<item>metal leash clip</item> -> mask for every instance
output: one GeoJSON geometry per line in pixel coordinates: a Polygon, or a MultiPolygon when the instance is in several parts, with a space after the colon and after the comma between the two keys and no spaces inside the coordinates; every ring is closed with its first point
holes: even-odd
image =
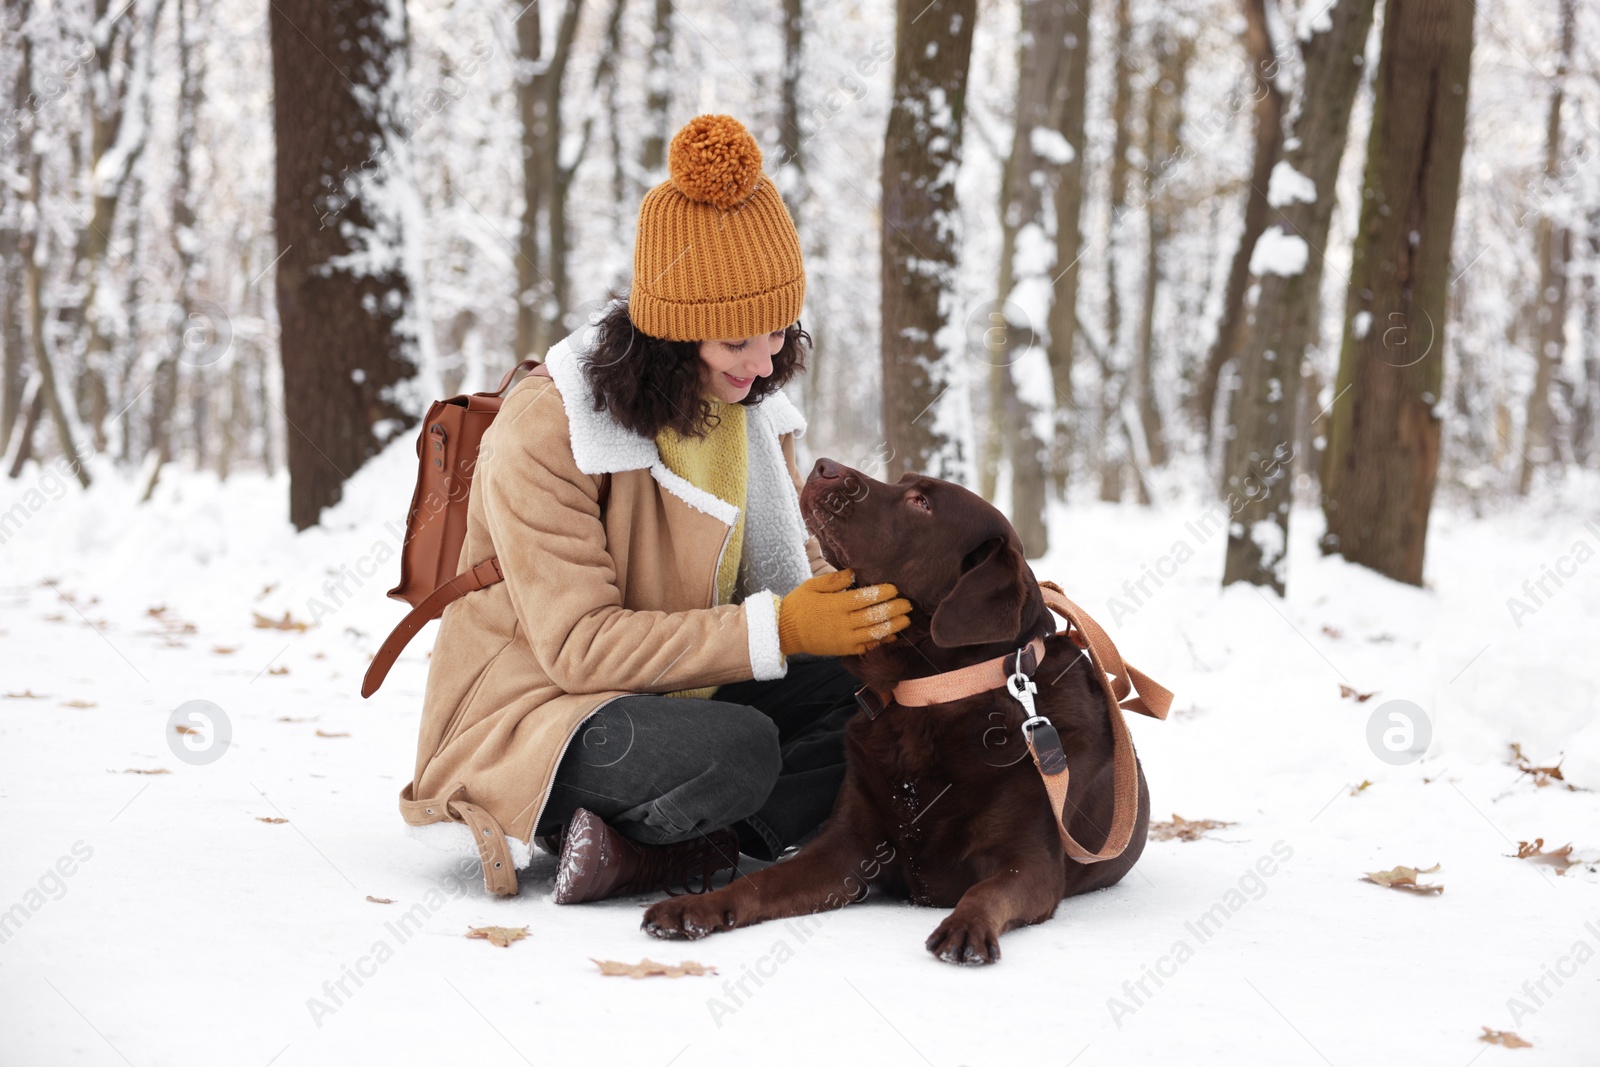
{"type": "MultiPolygon", "coordinates": [[[[1007,678],[1006,689],[1020,704],[1027,716],[1021,727],[1024,740],[1041,772],[1052,776],[1066,769],[1066,762],[1058,732],[1048,718],[1037,713],[1034,697],[1038,690],[1037,684],[1019,669],[1007,678]]],[[[1017,661],[1020,666],[1022,650],[1018,651],[1017,661]]]]}

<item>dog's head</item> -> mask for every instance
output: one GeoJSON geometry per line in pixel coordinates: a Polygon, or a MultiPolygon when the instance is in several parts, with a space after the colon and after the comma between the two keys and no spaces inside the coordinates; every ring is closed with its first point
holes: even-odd
{"type": "Polygon", "coordinates": [[[806,525],[817,537],[824,556],[835,568],[853,568],[858,586],[890,581],[913,605],[911,628],[901,636],[915,639],[920,625],[939,648],[952,649],[1000,643],[1018,643],[1052,631],[1051,621],[1017,535],[1005,516],[981,497],[958,484],[910,472],[893,484],[882,482],[825,457],[817,461],[799,497],[806,525]]]}

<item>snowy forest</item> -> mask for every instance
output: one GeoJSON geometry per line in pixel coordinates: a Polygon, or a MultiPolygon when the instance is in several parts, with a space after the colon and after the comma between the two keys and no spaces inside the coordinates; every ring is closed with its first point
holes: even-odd
{"type": "Polygon", "coordinates": [[[154,488],[169,465],[218,475],[289,467],[294,524],[312,525],[363,461],[411,430],[429,398],[485,387],[583,322],[628,280],[634,203],[664,175],[664,139],[684,115],[713,108],[740,115],[757,134],[801,233],[812,282],[803,322],[817,343],[801,392],[818,441],[862,467],[953,476],[1003,505],[1036,555],[1047,550],[1046,499],[1154,500],[1202,483],[1233,503],[1227,575],[1279,587],[1290,498],[1324,503],[1325,548],[1418,584],[1430,501],[1436,490],[1477,509],[1499,506],[1596,462],[1600,367],[1600,217],[1592,4],[1480,5],[1477,29],[1452,4],[1416,5],[1414,26],[1367,2],[968,3],[926,20],[882,4],[551,3],[271,4],[267,12],[212,0],[46,3],[6,4],[4,182],[0,216],[1,438],[8,477],[63,456],[85,486],[98,470],[154,488]],[[331,96],[343,99],[348,126],[323,129],[331,96]],[[328,284],[300,294],[300,278],[326,268],[328,284]]]}
{"type": "Polygon", "coordinates": [[[1376,1052],[1449,1063],[1530,1043],[1556,1064],[1593,1056],[1600,943],[1600,660],[1600,202],[1600,0],[0,0],[0,821],[0,1017],[19,1062],[329,1062],[592,1053],[569,1019],[614,1033],[616,1062],[731,1062],[808,1030],[771,1061],[997,1062],[996,1050],[1082,1063],[1345,1063],[1376,1052]],[[486,897],[476,865],[405,845],[392,801],[413,763],[430,641],[415,640],[380,699],[361,701],[359,677],[402,611],[381,594],[394,577],[429,402],[489,389],[628,294],[640,200],[667,176],[672,131],[704,113],[735,115],[754,136],[802,241],[811,357],[786,393],[806,419],[799,469],[825,455],[889,483],[914,470],[961,483],[1005,512],[1036,571],[1097,613],[1131,658],[1178,693],[1171,722],[1134,724],[1162,838],[1153,835],[1138,875],[1007,941],[1007,964],[980,996],[925,961],[926,908],[846,909],[806,936],[766,928],[685,949],[719,975],[625,982],[596,975],[590,958],[680,957],[638,932],[635,901],[556,911],[536,892],[552,860],[535,852],[518,904],[486,897]],[[1068,1038],[963,1031],[969,1012],[1024,1023],[1034,990],[1054,997],[1068,1038]],[[1257,879],[1214,940],[1183,931],[1269,850],[1283,873],[1257,879]],[[202,763],[168,713],[204,698],[222,749],[202,763]],[[379,922],[427,895],[425,938],[392,937],[379,922]],[[510,949],[461,940],[458,927],[533,927],[510,949]],[[217,925],[238,929],[237,973],[193,934],[217,925]],[[130,991],[97,954],[150,973],[130,991]],[[396,953],[363,970],[375,937],[396,953]]]}

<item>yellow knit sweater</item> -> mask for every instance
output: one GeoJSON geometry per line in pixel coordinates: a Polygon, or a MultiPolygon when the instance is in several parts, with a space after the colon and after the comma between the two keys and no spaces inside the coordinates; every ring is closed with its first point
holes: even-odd
{"type": "MultiPolygon", "coordinates": [[[[739,404],[728,404],[712,398],[712,413],[720,419],[704,438],[685,438],[669,428],[658,432],[656,442],[664,465],[696,487],[738,507],[737,517],[721,559],[716,581],[716,605],[728,604],[734,591],[742,555],[748,476],[748,445],[745,407],[739,404]]],[[[665,694],[671,696],[709,697],[715,690],[715,685],[665,694]]]]}

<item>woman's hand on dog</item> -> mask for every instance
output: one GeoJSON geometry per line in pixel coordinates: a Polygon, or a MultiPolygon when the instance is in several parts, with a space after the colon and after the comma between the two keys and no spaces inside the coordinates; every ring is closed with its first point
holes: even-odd
{"type": "Polygon", "coordinates": [[[829,656],[859,655],[890,640],[909,624],[910,601],[899,596],[894,584],[881,583],[860,588],[848,588],[854,579],[854,571],[848,568],[809,578],[780,599],[778,626],[781,652],[786,656],[798,652],[829,656]]]}

